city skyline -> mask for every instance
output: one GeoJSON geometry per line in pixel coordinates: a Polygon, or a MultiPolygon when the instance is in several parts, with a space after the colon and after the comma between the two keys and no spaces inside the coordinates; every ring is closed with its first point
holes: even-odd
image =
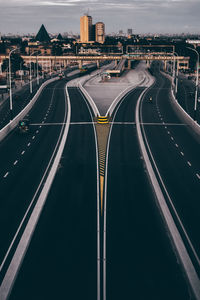
{"type": "Polygon", "coordinates": [[[162,1],[158,0],[133,1],[129,0],[122,1],[118,0],[112,0],[108,2],[104,0],[99,1],[95,0],[34,0],[8,0],[10,1],[0,0],[0,30],[1,34],[6,34],[10,33],[17,34],[36,33],[43,22],[50,33],[61,32],[67,32],[71,31],[75,33],[80,33],[79,22],[80,16],[84,14],[89,9],[89,14],[93,16],[95,22],[103,21],[106,25],[106,34],[113,32],[118,32],[121,28],[125,33],[128,28],[133,28],[133,33],[137,34],[148,33],[167,33],[171,34],[180,33],[199,33],[199,18],[198,13],[200,10],[200,2],[196,0],[166,0],[162,1]]]}

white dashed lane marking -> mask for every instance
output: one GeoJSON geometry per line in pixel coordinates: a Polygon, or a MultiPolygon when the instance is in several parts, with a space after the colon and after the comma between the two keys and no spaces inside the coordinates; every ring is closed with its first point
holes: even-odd
{"type": "Polygon", "coordinates": [[[17,159],[14,163],[15,166],[18,162],[18,161],[17,159]]]}
{"type": "Polygon", "coordinates": [[[34,141],[35,137],[35,136],[33,136],[32,138],[34,141]]]}
{"type": "Polygon", "coordinates": [[[9,174],[9,172],[7,172],[4,176],[5,179],[9,174]]]}
{"type": "MultiPolygon", "coordinates": [[[[158,113],[161,120],[163,120],[163,118],[161,116],[159,109],[157,108],[158,113]]],[[[190,161],[187,161],[188,166],[191,167],[192,165],[190,161]]],[[[200,174],[196,173],[196,177],[200,180],[200,174]]],[[[179,153],[183,156],[186,155],[182,152],[179,153]]],[[[180,146],[176,143],[175,146],[177,148],[180,146]]],[[[170,130],[169,132],[168,130],[167,133],[169,135],[171,135],[170,130]]],[[[171,140],[174,141],[174,138],[171,136],[171,140]]],[[[167,126],[165,126],[166,131],[167,130],[167,126]]],[[[165,122],[161,122],[164,124],[165,124],[165,122]]]]}
{"type": "Polygon", "coordinates": [[[24,151],[22,151],[21,154],[22,155],[26,152],[24,151]]]}
{"type": "Polygon", "coordinates": [[[31,144],[32,143],[28,143],[27,146],[29,147],[31,144]]]}

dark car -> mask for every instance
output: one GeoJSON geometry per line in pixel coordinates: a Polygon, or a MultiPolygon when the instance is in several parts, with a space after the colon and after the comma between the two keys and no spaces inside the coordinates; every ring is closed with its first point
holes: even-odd
{"type": "Polygon", "coordinates": [[[188,80],[193,80],[194,78],[194,76],[189,75],[188,78],[188,80]]]}
{"type": "Polygon", "coordinates": [[[30,123],[29,119],[24,119],[20,120],[18,124],[18,128],[21,134],[22,133],[27,133],[30,129],[30,123]]]}

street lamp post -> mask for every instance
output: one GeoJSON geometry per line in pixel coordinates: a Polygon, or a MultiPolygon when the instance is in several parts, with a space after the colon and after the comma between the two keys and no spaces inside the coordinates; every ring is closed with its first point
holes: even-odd
{"type": "Polygon", "coordinates": [[[29,67],[30,71],[29,69],[30,75],[29,73],[30,79],[29,77],[30,81],[30,92],[32,95],[32,76],[31,71],[32,73],[31,66],[31,61],[30,59],[30,65],[29,67]]]}
{"type": "Polygon", "coordinates": [[[19,48],[15,48],[17,49],[14,49],[9,52],[9,82],[10,92],[9,90],[10,94],[10,121],[12,121],[13,117],[13,109],[12,94],[12,82],[11,73],[12,75],[11,68],[11,54],[19,48]]]}
{"type": "Polygon", "coordinates": [[[37,70],[36,68],[37,72],[37,84],[39,87],[39,82],[38,69],[38,56],[36,56],[37,62],[37,70]]]}
{"type": "MultiPolygon", "coordinates": [[[[31,75],[32,71],[31,64],[31,58],[30,60],[30,91],[31,95],[33,91],[32,82],[32,73],[31,75]]],[[[34,52],[29,55],[31,56],[37,52],[39,51],[34,51],[34,52]]]]}
{"type": "Polygon", "coordinates": [[[196,121],[197,106],[198,96],[198,85],[199,69],[199,54],[197,50],[189,47],[186,47],[189,49],[193,51],[197,54],[197,63],[196,78],[196,82],[195,91],[195,95],[194,110],[194,120],[196,121]]]}
{"type": "Polygon", "coordinates": [[[178,61],[177,63],[177,67],[175,70],[175,55],[178,56],[177,52],[173,51],[173,84],[175,84],[175,95],[177,94],[178,86],[178,61]]]}
{"type": "Polygon", "coordinates": [[[20,73],[21,81],[21,86],[22,84],[22,71],[23,73],[22,68],[22,61],[20,64],[20,71],[21,75],[20,73]]]}

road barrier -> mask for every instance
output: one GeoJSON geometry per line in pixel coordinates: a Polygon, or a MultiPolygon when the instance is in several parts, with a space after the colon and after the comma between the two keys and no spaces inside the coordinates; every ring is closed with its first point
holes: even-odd
{"type": "Polygon", "coordinates": [[[100,114],[98,109],[95,103],[89,94],[83,87],[80,81],[78,84],[78,86],[80,90],[87,100],[90,105],[95,116],[99,116],[100,114]]]}
{"type": "Polygon", "coordinates": [[[151,77],[147,71],[145,71],[146,76],[143,76],[141,79],[141,81],[134,85],[130,86],[121,92],[114,100],[108,110],[106,114],[106,116],[110,115],[111,116],[117,105],[122,99],[125,96],[130,92],[139,86],[140,86],[144,83],[145,83],[146,80],[148,80],[148,82],[146,82],[146,84],[150,84],[151,85],[150,81],[152,80],[152,75],[151,77]]]}
{"type": "Polygon", "coordinates": [[[99,124],[108,124],[109,122],[109,117],[107,116],[98,116],[97,121],[99,124]]]}
{"type": "MultiPolygon", "coordinates": [[[[173,87],[173,83],[172,83],[170,93],[171,91],[171,103],[174,110],[182,121],[188,125],[192,134],[193,134],[198,141],[199,143],[200,141],[200,125],[195,121],[192,118],[182,107],[178,102],[174,94],[173,87]]],[[[171,76],[163,72],[161,73],[166,77],[172,82],[173,79],[171,76]]]]}
{"type": "Polygon", "coordinates": [[[27,105],[13,120],[0,130],[0,141],[1,141],[17,126],[19,121],[24,118],[31,109],[37,100],[44,88],[45,87],[52,82],[53,82],[59,79],[60,78],[56,77],[49,80],[48,80],[44,83],[41,86],[38,90],[34,97],[32,99],[27,105]]]}

